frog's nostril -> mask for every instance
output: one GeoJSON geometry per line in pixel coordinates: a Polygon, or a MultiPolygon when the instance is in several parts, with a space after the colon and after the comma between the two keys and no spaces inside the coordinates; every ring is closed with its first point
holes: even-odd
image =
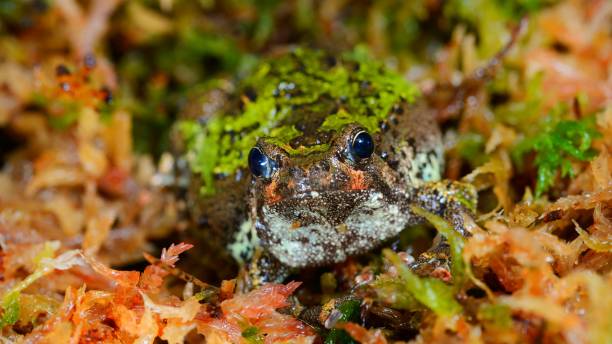
{"type": "Polygon", "coordinates": [[[303,173],[302,169],[301,169],[297,167],[291,167],[289,170],[289,174],[294,178],[298,178],[302,177],[304,173],[303,173]]]}
{"type": "Polygon", "coordinates": [[[324,160],[320,162],[319,166],[321,170],[321,171],[325,172],[329,172],[331,168],[330,165],[331,164],[327,161],[324,160]]]}

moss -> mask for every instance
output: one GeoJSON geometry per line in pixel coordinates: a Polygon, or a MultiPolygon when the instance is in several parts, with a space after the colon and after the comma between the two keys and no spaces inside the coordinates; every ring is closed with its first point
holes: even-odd
{"type": "Polygon", "coordinates": [[[61,115],[49,115],[49,123],[52,128],[59,130],[64,130],[68,128],[77,122],[79,115],[82,110],[82,105],[76,102],[66,101],[59,101],[58,103],[63,107],[64,111],[61,115]]]}
{"type": "Polygon", "coordinates": [[[528,78],[524,85],[525,90],[522,99],[515,100],[501,105],[495,108],[495,115],[498,120],[503,123],[514,127],[527,134],[540,132],[539,122],[542,120],[542,114],[544,101],[544,95],[542,83],[544,76],[544,72],[538,72],[528,78]]]}
{"type": "Polygon", "coordinates": [[[0,328],[16,323],[19,318],[20,312],[20,303],[19,305],[20,291],[12,291],[3,296],[2,302],[3,314],[1,319],[0,317],[0,328]]]}
{"type": "Polygon", "coordinates": [[[507,305],[499,304],[488,304],[488,303],[480,306],[478,310],[477,316],[480,321],[486,322],[494,326],[507,329],[512,326],[511,309],[507,305]]]}
{"type": "Polygon", "coordinates": [[[305,155],[322,152],[328,149],[334,133],[342,130],[347,124],[358,123],[372,133],[379,132],[379,123],[385,119],[395,104],[414,101],[418,94],[417,88],[407,82],[399,75],[388,71],[379,63],[370,59],[361,48],[336,59],[319,51],[297,49],[283,57],[265,62],[259,65],[251,76],[242,81],[239,89],[242,96],[236,98],[238,112],[218,114],[202,125],[193,120],[179,124],[187,142],[188,154],[192,169],[201,174],[205,185],[204,192],[209,194],[214,192],[213,179],[215,175],[232,175],[237,169],[246,167],[248,151],[256,144],[257,139],[261,138],[284,149],[289,155],[305,155]]]}
{"type": "Polygon", "coordinates": [[[532,13],[550,4],[555,2],[555,0],[519,0],[515,1],[491,0],[453,0],[444,2],[444,10],[446,18],[455,18],[462,22],[470,24],[476,32],[479,42],[478,47],[481,57],[493,56],[502,46],[505,39],[500,39],[500,37],[509,37],[510,34],[506,24],[510,21],[516,21],[527,14],[532,13]]]}
{"type": "Polygon", "coordinates": [[[513,155],[516,161],[520,161],[526,153],[532,151],[536,152],[535,164],[537,168],[536,197],[540,196],[553,186],[559,173],[564,177],[574,177],[574,171],[572,165],[572,160],[587,161],[596,156],[596,151],[591,147],[594,139],[602,135],[596,129],[594,117],[587,117],[581,120],[562,120],[555,123],[548,123],[540,134],[526,139],[521,142],[515,147],[513,155]]]}
{"type": "Polygon", "coordinates": [[[42,260],[53,256],[59,245],[59,242],[46,242],[43,248],[33,260],[33,262],[36,266],[35,271],[28,275],[25,279],[11,287],[2,297],[0,304],[3,310],[2,316],[0,318],[0,329],[6,326],[15,324],[20,316],[20,302],[21,292],[37,280],[50,272],[53,269],[41,264],[42,260]]]}
{"type": "Polygon", "coordinates": [[[241,334],[243,338],[244,338],[247,343],[252,344],[259,344],[264,343],[264,340],[258,328],[254,326],[248,326],[241,334]]]}
{"type": "Polygon", "coordinates": [[[474,132],[466,132],[459,135],[457,143],[454,149],[463,159],[467,160],[472,168],[475,168],[482,165],[489,159],[485,151],[485,139],[482,134],[474,132]]]}

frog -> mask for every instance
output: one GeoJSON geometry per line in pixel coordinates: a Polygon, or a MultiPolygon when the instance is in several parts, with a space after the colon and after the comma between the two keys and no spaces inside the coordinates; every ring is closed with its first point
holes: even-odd
{"type": "MultiPolygon", "coordinates": [[[[475,187],[463,182],[444,180],[444,147],[434,108],[427,103],[415,85],[359,50],[333,55],[320,50],[298,48],[263,61],[250,75],[235,83],[219,82],[201,100],[201,107],[181,120],[177,129],[184,163],[191,175],[185,197],[190,216],[215,257],[230,256],[241,268],[245,289],[251,289],[268,282],[281,282],[291,273],[300,269],[337,264],[385,245],[413,226],[425,221],[412,210],[417,207],[443,217],[462,235],[469,235],[464,221],[476,210],[477,198],[475,187]]],[[[426,275],[448,264],[448,244],[442,239],[412,263],[414,270],[426,275]]]]}

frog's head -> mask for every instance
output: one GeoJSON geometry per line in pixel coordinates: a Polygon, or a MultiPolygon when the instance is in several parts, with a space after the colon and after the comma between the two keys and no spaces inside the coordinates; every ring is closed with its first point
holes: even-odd
{"type": "MultiPolygon", "coordinates": [[[[342,261],[349,256],[366,251],[397,234],[403,229],[406,221],[406,197],[400,193],[408,187],[401,183],[397,166],[403,166],[400,159],[386,161],[380,156],[402,148],[395,144],[393,130],[383,131],[383,124],[393,123],[389,117],[408,111],[407,107],[420,94],[416,86],[407,82],[401,75],[389,71],[359,49],[339,56],[331,56],[321,51],[297,49],[289,54],[263,62],[250,76],[241,82],[240,95],[230,99],[227,113],[198,121],[185,122],[182,127],[189,150],[187,157],[193,170],[202,176],[204,196],[224,191],[216,188],[216,178],[241,178],[248,161],[253,175],[251,189],[251,216],[264,246],[285,264],[295,267],[317,265],[342,261]],[[391,162],[401,162],[392,169],[391,162]]],[[[411,158],[404,153],[404,160],[411,158]]]]}
{"type": "Polygon", "coordinates": [[[282,262],[293,267],[311,266],[343,261],[349,256],[366,251],[397,234],[405,225],[405,217],[400,215],[407,211],[405,197],[394,191],[394,173],[376,151],[378,135],[370,133],[358,124],[349,124],[334,134],[328,134],[327,142],[313,146],[318,148],[291,154],[263,137],[251,151],[248,158],[253,179],[254,215],[257,231],[265,246],[282,262]]]}

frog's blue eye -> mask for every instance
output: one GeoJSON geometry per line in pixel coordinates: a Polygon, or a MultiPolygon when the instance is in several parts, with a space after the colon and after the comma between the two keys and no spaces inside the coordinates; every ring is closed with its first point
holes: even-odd
{"type": "Polygon", "coordinates": [[[364,159],[371,156],[374,150],[374,143],[372,138],[370,134],[365,131],[361,131],[355,135],[352,142],[351,147],[352,152],[356,158],[364,159]]]}
{"type": "Polygon", "coordinates": [[[250,150],[248,157],[249,168],[252,174],[257,177],[261,177],[268,178],[272,175],[274,164],[274,162],[258,148],[256,146],[250,150]]]}

